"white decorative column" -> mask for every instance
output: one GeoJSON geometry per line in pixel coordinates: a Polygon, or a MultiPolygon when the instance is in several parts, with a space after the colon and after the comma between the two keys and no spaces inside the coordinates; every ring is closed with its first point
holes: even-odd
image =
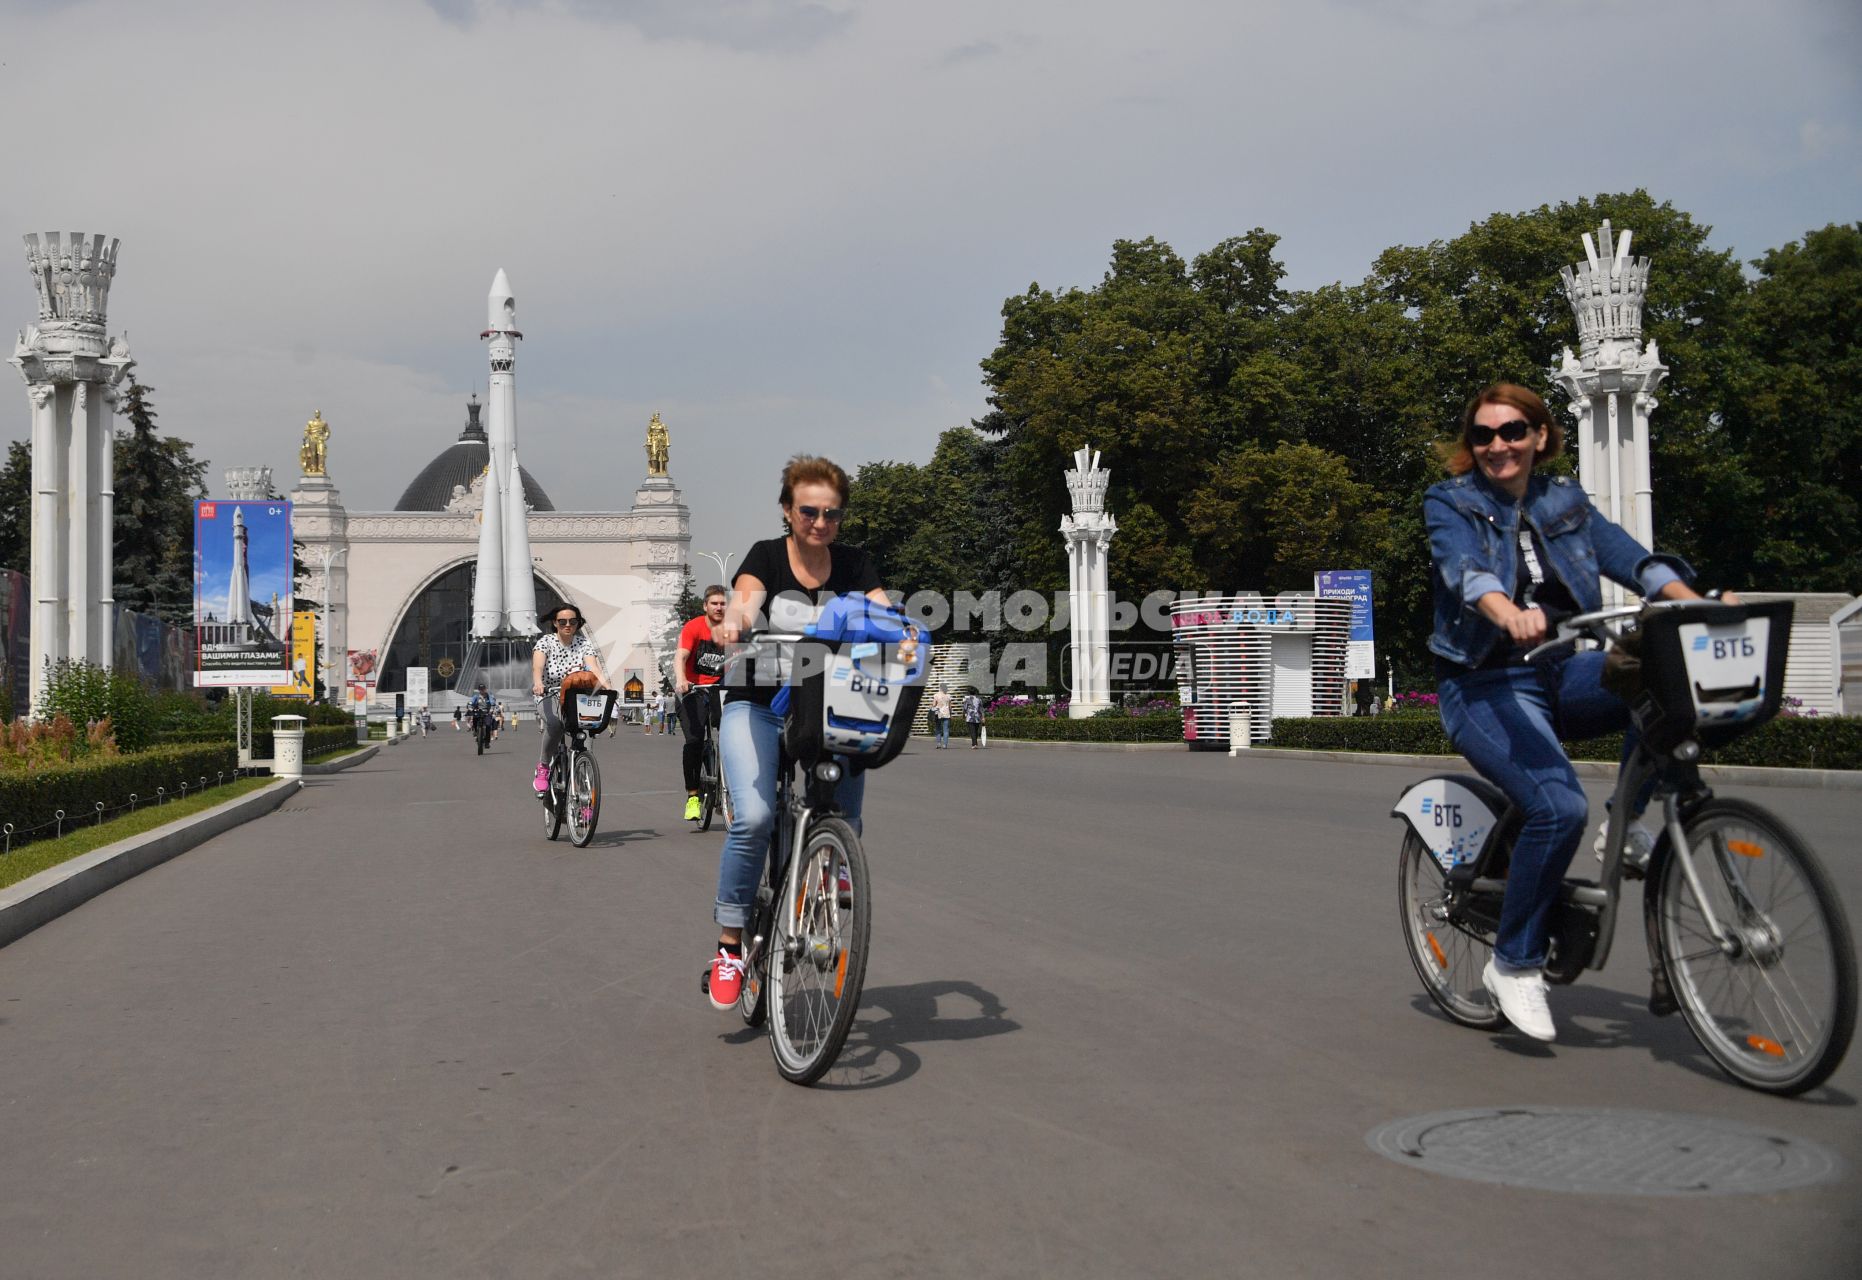
{"type": "MultiPolygon", "coordinates": [[[[1654,340],[1641,343],[1641,317],[1651,260],[1630,257],[1631,231],[1614,238],[1610,221],[1603,221],[1596,240],[1587,232],[1582,238],[1588,260],[1562,271],[1566,294],[1577,319],[1581,352],[1575,356],[1567,346],[1550,377],[1569,396],[1576,423],[1572,442],[1578,455],[1581,483],[1599,510],[1650,549],[1654,546],[1648,418],[1658,402],[1653,394],[1667,374],[1654,340]]],[[[1621,601],[1623,590],[1606,582],[1606,604],[1621,601]]]]}
{"type": "Polygon", "coordinates": [[[301,478],[288,496],[293,505],[293,539],[302,545],[304,566],[316,574],[310,595],[321,603],[322,638],[316,660],[322,679],[316,682],[318,692],[335,704],[343,705],[347,666],[347,514],[336,486],[327,473],[329,428],[318,411],[306,426],[305,446],[300,451],[301,478]]]}
{"type": "Polygon", "coordinates": [[[113,658],[113,458],[111,420],[118,385],[133,363],[125,342],[106,337],[107,302],[120,242],[101,235],[54,233],[25,235],[28,263],[39,297],[39,320],[19,335],[11,362],[27,384],[32,417],[32,612],[30,695],[35,709],[43,692],[48,664],[66,658],[110,666],[113,658]]]}
{"type": "Polygon", "coordinates": [[[1100,453],[1087,445],[1074,454],[1075,467],[1064,473],[1074,511],[1063,518],[1060,529],[1068,550],[1070,619],[1073,656],[1073,691],[1069,709],[1070,718],[1085,718],[1110,705],[1109,666],[1109,617],[1108,561],[1110,541],[1117,530],[1116,520],[1104,509],[1110,471],[1100,467],[1100,453]]]}

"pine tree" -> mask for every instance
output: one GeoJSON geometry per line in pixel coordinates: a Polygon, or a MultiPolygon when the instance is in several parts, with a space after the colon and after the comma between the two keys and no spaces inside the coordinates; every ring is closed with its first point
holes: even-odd
{"type": "Polygon", "coordinates": [[[129,421],[129,428],[116,433],[114,444],[114,593],[117,601],[137,611],[175,622],[191,622],[193,607],[194,500],[207,495],[204,483],[208,462],[194,459],[189,442],[157,434],[151,388],[132,378],[117,410],[129,421]]]}
{"type": "Polygon", "coordinates": [[[9,442],[5,465],[0,468],[0,568],[29,572],[31,523],[31,457],[29,444],[22,441],[9,442]]]}

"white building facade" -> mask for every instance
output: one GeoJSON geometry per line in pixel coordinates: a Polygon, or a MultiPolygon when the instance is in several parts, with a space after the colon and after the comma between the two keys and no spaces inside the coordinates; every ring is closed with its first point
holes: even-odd
{"type": "MultiPolygon", "coordinates": [[[[449,708],[467,671],[472,642],[474,589],[490,447],[474,400],[464,432],[411,482],[392,511],[349,511],[331,475],[303,477],[289,495],[294,504],[294,534],[310,577],[305,594],[320,603],[329,682],[344,682],[348,650],[374,651],[374,681],[367,700],[378,714],[405,688],[408,667],[427,668],[434,707],[449,708]]],[[[532,577],[539,613],[565,602],[577,605],[617,687],[632,673],[656,688],[660,656],[685,578],[690,554],[689,512],[670,476],[646,477],[627,511],[557,511],[535,478],[522,472],[532,577]]],[[[493,690],[519,706],[529,702],[528,684],[493,690]]]]}

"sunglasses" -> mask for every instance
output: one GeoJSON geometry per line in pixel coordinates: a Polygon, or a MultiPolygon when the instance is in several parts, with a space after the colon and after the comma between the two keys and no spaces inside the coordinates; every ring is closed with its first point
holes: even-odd
{"type": "Polygon", "coordinates": [[[557,619],[553,620],[553,625],[558,628],[567,627],[573,629],[580,628],[583,624],[583,620],[578,618],[571,618],[569,619],[557,619]]]}
{"type": "Polygon", "coordinates": [[[846,508],[838,507],[821,508],[807,505],[799,505],[795,509],[799,516],[811,522],[820,521],[831,524],[840,524],[846,514],[846,508]]]}
{"type": "Polygon", "coordinates": [[[1469,445],[1478,448],[1490,445],[1496,437],[1509,443],[1517,443],[1526,439],[1533,429],[1527,421],[1516,419],[1496,427],[1473,425],[1468,428],[1467,437],[1469,445]]]}

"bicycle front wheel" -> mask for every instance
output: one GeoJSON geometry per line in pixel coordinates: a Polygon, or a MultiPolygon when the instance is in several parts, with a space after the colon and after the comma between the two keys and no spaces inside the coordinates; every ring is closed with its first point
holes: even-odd
{"type": "Polygon", "coordinates": [[[1719,1066],[1738,1081],[1761,1091],[1789,1095],[1815,1088],[1840,1065],[1852,1037],[1856,1014],[1856,963],[1850,928],[1830,881],[1810,847],[1778,818],[1756,805],[1717,798],[1700,807],[1685,825],[1686,853],[1665,847],[1655,903],[1660,957],[1682,1013],[1697,1040],[1719,1066]],[[1722,936],[1716,939],[1682,866],[1681,856],[1689,857],[1722,936]]]}
{"type": "Polygon", "coordinates": [[[595,831],[599,813],[600,797],[599,769],[591,752],[581,750],[575,752],[572,758],[567,804],[571,843],[579,849],[588,845],[595,831]]]}
{"type": "Polygon", "coordinates": [[[774,892],[770,883],[771,860],[766,858],[748,929],[744,932],[746,969],[737,1005],[738,1010],[746,1025],[755,1028],[763,1026],[768,1018],[768,981],[770,946],[774,916],[774,892]]]}
{"type": "Polygon", "coordinates": [[[866,860],[856,834],[845,820],[829,817],[812,824],[798,860],[785,877],[770,931],[768,987],[772,1050],[780,1073],[795,1084],[813,1084],[833,1065],[845,1041],[857,1010],[864,979],[870,934],[870,893],[866,860]]]}
{"type": "Polygon", "coordinates": [[[715,742],[708,739],[703,759],[703,775],[700,780],[701,788],[701,809],[698,829],[702,832],[709,831],[718,803],[719,794],[722,784],[715,742]]]}
{"type": "Polygon", "coordinates": [[[1454,1021],[1468,1027],[1489,1030],[1502,1026],[1504,1018],[1484,988],[1481,973],[1492,952],[1492,939],[1475,935],[1448,920],[1446,881],[1442,869],[1420,837],[1407,827],[1399,861],[1399,899],[1405,945],[1413,965],[1429,997],[1454,1021]]]}

